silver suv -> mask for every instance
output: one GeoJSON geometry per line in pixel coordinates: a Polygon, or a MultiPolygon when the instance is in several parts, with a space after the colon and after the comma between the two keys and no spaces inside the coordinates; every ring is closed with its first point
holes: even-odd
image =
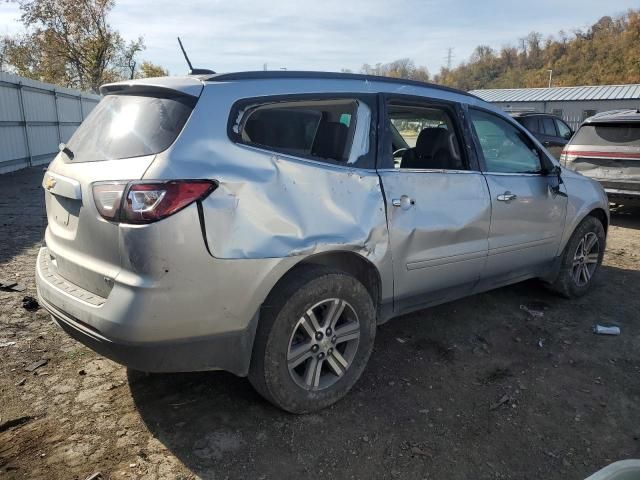
{"type": "Polygon", "coordinates": [[[167,372],[223,369],[247,377],[263,396],[285,410],[299,413],[321,409],[343,397],[362,374],[373,347],[376,326],[397,315],[531,278],[540,278],[567,297],[581,296],[590,288],[603,256],[609,215],[606,197],[599,183],[565,169],[522,126],[490,104],[463,92],[423,83],[359,75],[304,72],[251,72],[138,80],[102,86],[103,99],[52,162],[43,179],[49,223],[36,267],[39,299],[66,332],[99,353],[137,370],[167,372]]]}
{"type": "Polygon", "coordinates": [[[585,120],[563,151],[560,158],[563,165],[584,175],[597,180],[602,184],[611,202],[628,206],[640,206],[640,109],[635,110],[618,110],[600,113],[585,120]]]}

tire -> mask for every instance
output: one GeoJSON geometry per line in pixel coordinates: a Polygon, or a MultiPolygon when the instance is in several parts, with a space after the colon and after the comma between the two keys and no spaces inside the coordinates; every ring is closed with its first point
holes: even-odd
{"type": "Polygon", "coordinates": [[[373,348],[376,328],[376,316],[374,304],[366,288],[355,278],[344,272],[322,266],[309,265],[299,268],[288,274],[270,295],[262,309],[251,360],[249,379],[256,390],[266,399],[283,410],[298,414],[320,410],[336,402],[346,395],[362,374],[373,348]],[[336,331],[328,330],[332,323],[336,331]]]}
{"type": "Polygon", "coordinates": [[[605,249],[606,239],[603,225],[596,217],[588,216],[576,228],[565,248],[559,273],[554,283],[549,286],[554,291],[567,298],[579,298],[588,292],[601,265],[605,249]],[[585,256],[577,250],[584,245],[588,246],[595,238],[596,242],[585,256]],[[581,255],[585,259],[580,263],[578,259],[581,255]],[[588,275],[584,273],[586,267],[588,275]],[[580,268],[582,272],[578,272],[580,268]]]}

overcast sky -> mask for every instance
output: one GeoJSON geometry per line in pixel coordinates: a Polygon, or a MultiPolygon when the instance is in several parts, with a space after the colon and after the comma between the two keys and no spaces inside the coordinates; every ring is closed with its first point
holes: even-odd
{"type": "MultiPolygon", "coordinates": [[[[274,0],[270,1],[250,0],[116,0],[109,22],[128,40],[143,35],[147,48],[142,57],[169,69],[172,74],[186,73],[186,67],[175,39],[180,34],[194,66],[213,69],[219,72],[262,69],[265,62],[272,69],[340,71],[343,67],[357,72],[363,63],[383,63],[409,56],[418,65],[424,65],[434,74],[446,63],[447,48],[453,48],[453,65],[466,60],[478,44],[485,44],[496,48],[514,43],[533,29],[546,35],[588,26],[604,15],[616,15],[638,5],[636,0],[556,0],[514,1],[486,0],[482,1],[380,0],[274,0]]],[[[0,34],[21,32],[17,5],[0,1],[0,34]]]]}

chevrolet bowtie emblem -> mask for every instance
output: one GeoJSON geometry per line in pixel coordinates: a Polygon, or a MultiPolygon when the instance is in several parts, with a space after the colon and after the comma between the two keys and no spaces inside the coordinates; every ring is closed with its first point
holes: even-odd
{"type": "Polygon", "coordinates": [[[47,190],[51,190],[56,184],[57,183],[56,180],[51,177],[48,177],[45,182],[45,187],[47,190]]]}

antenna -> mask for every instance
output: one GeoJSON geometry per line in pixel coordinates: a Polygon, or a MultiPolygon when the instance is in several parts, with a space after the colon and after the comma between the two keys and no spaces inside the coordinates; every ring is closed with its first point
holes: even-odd
{"type": "Polygon", "coordinates": [[[180,37],[177,37],[178,42],[185,59],[189,67],[190,72],[189,73],[190,75],[207,74],[215,74],[215,72],[211,70],[207,69],[203,69],[197,68],[194,69],[186,52],[181,41],[180,37]]]}
{"type": "Polygon", "coordinates": [[[178,42],[184,57],[189,67],[189,71],[193,71],[193,68],[191,63],[185,50],[181,41],[180,37],[177,37],[178,42]]]}

